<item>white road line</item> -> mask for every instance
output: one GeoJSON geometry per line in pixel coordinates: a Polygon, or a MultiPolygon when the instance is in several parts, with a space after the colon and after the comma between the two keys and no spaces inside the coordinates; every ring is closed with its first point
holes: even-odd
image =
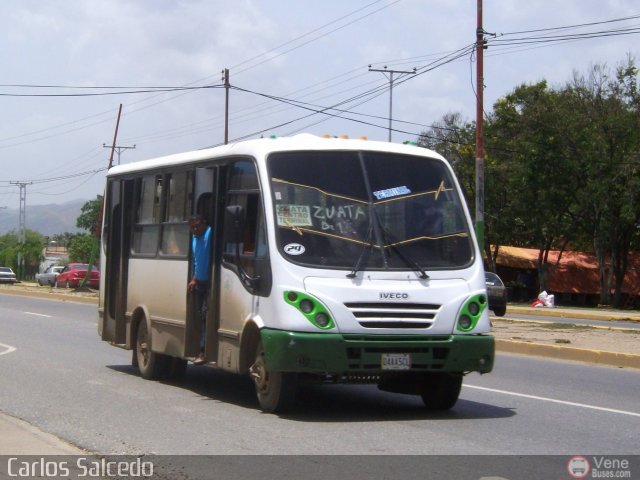
{"type": "Polygon", "coordinates": [[[6,349],[4,351],[0,351],[0,355],[2,355],[10,353],[16,350],[16,348],[12,346],[0,343],[0,348],[6,349]]]}
{"type": "Polygon", "coordinates": [[[28,312],[26,311],[22,313],[31,315],[43,317],[49,318],[53,317],[50,315],[37,313],[33,312],[28,312]]]}
{"type": "Polygon", "coordinates": [[[566,401],[545,397],[537,396],[502,390],[470,385],[463,385],[464,387],[474,389],[496,393],[531,399],[544,401],[583,408],[631,416],[640,417],[640,413],[608,408],[573,402],[566,401]]]}

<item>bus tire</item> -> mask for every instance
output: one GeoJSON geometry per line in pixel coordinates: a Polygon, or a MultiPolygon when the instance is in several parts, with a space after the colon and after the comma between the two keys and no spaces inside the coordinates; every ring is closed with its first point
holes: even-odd
{"type": "Polygon", "coordinates": [[[421,396],[425,406],[429,410],[439,411],[451,409],[457,401],[461,390],[463,375],[438,372],[436,373],[430,373],[425,376],[421,396]]]}
{"type": "Polygon", "coordinates": [[[149,380],[160,380],[166,377],[168,367],[167,364],[168,358],[164,355],[153,352],[151,348],[151,337],[148,331],[145,319],[141,318],[138,324],[136,339],[136,350],[135,352],[138,368],[142,377],[149,380]]]}
{"type": "Polygon", "coordinates": [[[291,408],[295,402],[298,381],[297,374],[291,373],[277,372],[269,371],[265,361],[264,349],[261,340],[257,345],[254,363],[250,368],[250,375],[254,383],[257,397],[260,407],[264,412],[271,413],[279,413],[284,412],[291,408]]]}
{"type": "Polygon", "coordinates": [[[506,307],[498,307],[494,309],[494,314],[499,317],[501,317],[505,315],[506,313],[506,307]]]}

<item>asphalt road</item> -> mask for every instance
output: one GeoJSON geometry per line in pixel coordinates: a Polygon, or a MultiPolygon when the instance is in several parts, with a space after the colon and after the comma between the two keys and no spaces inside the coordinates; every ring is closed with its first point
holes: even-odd
{"type": "Polygon", "coordinates": [[[637,433],[640,429],[640,409],[636,395],[640,388],[640,371],[567,363],[514,355],[498,355],[495,371],[485,376],[469,375],[457,406],[447,413],[426,413],[419,398],[382,392],[371,386],[317,386],[303,390],[297,410],[286,416],[263,414],[258,408],[249,379],[202,367],[189,367],[185,380],[177,384],[144,381],[130,365],[131,353],[101,343],[97,334],[97,314],[95,306],[0,294],[0,412],[16,416],[92,452],[109,454],[218,455],[244,454],[447,455],[513,455],[638,454],[637,433]]]}

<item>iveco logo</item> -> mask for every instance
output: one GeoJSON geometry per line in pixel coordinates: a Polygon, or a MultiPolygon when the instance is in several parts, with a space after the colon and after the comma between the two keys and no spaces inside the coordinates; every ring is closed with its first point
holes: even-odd
{"type": "Polygon", "coordinates": [[[406,299],[410,298],[408,293],[400,292],[380,292],[379,297],[379,298],[384,300],[391,299],[406,299]]]}

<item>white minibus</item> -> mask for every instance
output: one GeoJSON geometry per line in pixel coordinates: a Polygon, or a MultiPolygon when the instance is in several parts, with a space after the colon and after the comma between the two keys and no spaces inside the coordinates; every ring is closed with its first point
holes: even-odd
{"type": "Polygon", "coordinates": [[[195,302],[187,288],[193,267],[189,221],[194,214],[203,215],[212,227],[206,337],[206,366],[251,376],[261,410],[272,412],[284,411],[293,405],[298,387],[306,383],[372,383],[386,391],[419,395],[428,409],[450,409],[457,401],[465,373],[486,373],[492,370],[495,349],[490,327],[482,258],[473,231],[470,216],[451,166],[437,153],[417,146],[301,134],[286,138],[264,138],[112,167],[107,175],[102,229],[99,334],[104,341],[133,352],[133,362],[145,379],[179,378],[200,350],[201,325],[195,302]]]}

